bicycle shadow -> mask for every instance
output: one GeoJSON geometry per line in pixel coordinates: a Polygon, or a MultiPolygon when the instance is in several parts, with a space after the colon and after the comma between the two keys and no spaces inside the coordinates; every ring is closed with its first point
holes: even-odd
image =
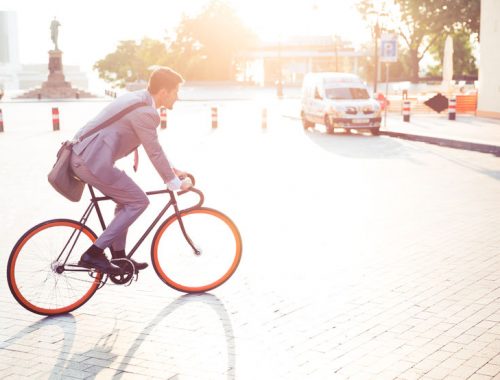
{"type": "MultiPolygon", "coordinates": [[[[76,320],[74,316],[70,314],[46,317],[26,327],[12,337],[0,343],[0,350],[8,350],[10,346],[17,344],[23,339],[45,327],[56,326],[61,328],[63,332],[63,344],[48,379],[60,379],[77,372],[86,371],[90,379],[96,378],[102,370],[109,368],[119,355],[112,352],[120,332],[115,319],[115,324],[112,331],[100,337],[93,348],[84,352],[71,353],[75,342],[76,320]],[[89,358],[93,358],[95,365],[84,362],[89,358]],[[94,372],[87,370],[93,366],[94,372]]],[[[128,365],[134,360],[134,355],[159,323],[179,309],[188,304],[199,302],[210,306],[217,314],[222,325],[226,339],[227,353],[227,377],[232,378],[236,367],[234,334],[230,317],[222,301],[214,295],[207,293],[201,294],[186,294],[177,298],[158,313],[139,334],[124,356],[121,362],[113,366],[114,379],[119,379],[124,375],[131,375],[126,370],[128,365]]]]}
{"type": "Polygon", "coordinates": [[[236,368],[236,362],[234,333],[230,317],[222,301],[217,297],[209,293],[204,293],[200,294],[186,294],[179,297],[157,314],[152,320],[138,335],[135,341],[124,355],[124,357],[117,370],[118,373],[112,378],[119,379],[126,373],[126,369],[134,355],[153,330],[160,322],[180,308],[189,303],[200,302],[209,306],[216,312],[222,324],[226,340],[227,352],[227,378],[233,378],[233,374],[236,368]]]}
{"type": "Polygon", "coordinates": [[[38,331],[42,328],[53,326],[56,326],[61,328],[63,332],[63,346],[61,349],[51,373],[49,379],[61,378],[61,372],[67,362],[69,354],[74,343],[76,327],[76,321],[73,315],[69,314],[64,315],[46,317],[26,327],[11,337],[0,343],[0,350],[9,350],[9,347],[17,343],[21,340],[29,335],[38,331]]]}
{"type": "Polygon", "coordinates": [[[68,365],[61,369],[61,371],[57,373],[58,378],[64,377],[71,374],[71,372],[80,372],[93,366],[83,362],[82,364],[82,359],[92,358],[98,361],[98,365],[93,368],[101,368],[93,373],[86,371],[89,375],[85,379],[95,379],[101,370],[106,368],[113,363],[118,355],[114,354],[112,351],[118,337],[120,330],[116,328],[117,318],[115,318],[115,324],[111,333],[101,336],[93,348],[84,352],[73,354],[67,361],[68,365]]]}

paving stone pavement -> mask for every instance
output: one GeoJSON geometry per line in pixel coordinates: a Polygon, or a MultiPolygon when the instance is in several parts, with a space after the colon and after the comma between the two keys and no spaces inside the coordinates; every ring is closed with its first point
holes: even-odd
{"type": "MultiPolygon", "coordinates": [[[[72,204],[57,196],[46,183],[46,174],[61,140],[68,137],[101,104],[61,104],[61,132],[53,133],[43,105],[10,104],[3,109],[10,126],[0,137],[0,208],[3,232],[0,246],[0,324],[0,378],[129,379],[481,379],[500,378],[500,158],[487,154],[451,149],[382,136],[344,135],[329,136],[319,132],[304,133],[297,121],[281,117],[279,109],[270,107],[267,131],[260,128],[260,103],[228,102],[221,107],[219,129],[211,130],[207,105],[181,104],[169,116],[169,126],[159,137],[177,166],[192,170],[206,196],[206,204],[225,211],[238,225],[243,237],[243,259],[234,277],[212,293],[186,296],[165,286],[150,267],[129,287],[106,285],[86,304],[71,314],[48,318],[29,313],[16,303],[8,290],[5,269],[10,251],[21,233],[42,220],[58,217],[76,217],[83,212],[84,204],[72,204]]],[[[150,165],[142,158],[140,172],[129,174],[148,189],[162,186],[150,165]]],[[[160,200],[154,200],[136,226],[147,226],[160,200]]],[[[136,256],[149,261],[149,239],[136,256]]],[[[131,159],[120,164],[129,172],[131,159]]],[[[142,231],[132,229],[131,241],[142,231]]]]}

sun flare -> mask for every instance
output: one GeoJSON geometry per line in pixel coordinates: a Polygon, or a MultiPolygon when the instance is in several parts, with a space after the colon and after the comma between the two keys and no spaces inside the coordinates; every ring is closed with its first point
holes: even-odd
{"type": "Polygon", "coordinates": [[[272,1],[258,0],[251,2],[244,0],[233,0],[229,3],[234,7],[245,24],[250,28],[264,41],[273,41],[286,40],[295,36],[328,35],[337,36],[344,40],[358,44],[370,38],[369,31],[354,7],[354,1],[329,1],[321,0],[313,1],[309,0],[295,1],[272,1]]]}

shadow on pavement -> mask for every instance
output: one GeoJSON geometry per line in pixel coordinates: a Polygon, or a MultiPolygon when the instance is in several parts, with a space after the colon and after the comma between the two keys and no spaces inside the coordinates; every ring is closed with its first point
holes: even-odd
{"type": "MultiPolygon", "coordinates": [[[[9,347],[16,344],[21,340],[29,335],[38,331],[43,328],[54,326],[61,328],[64,335],[63,338],[63,347],[61,348],[55,364],[49,378],[61,378],[61,375],[64,370],[64,365],[68,360],[68,356],[71,351],[75,339],[76,323],[75,318],[70,314],[60,316],[46,317],[26,327],[12,337],[0,343],[0,351],[5,350],[9,350],[9,347]]],[[[19,351],[18,347],[13,347],[12,351],[19,351]]],[[[15,358],[16,361],[21,359],[15,358]]]]}
{"type": "MultiPolygon", "coordinates": [[[[188,304],[195,302],[208,305],[215,311],[222,325],[226,340],[227,352],[227,367],[225,371],[228,378],[234,378],[236,360],[234,335],[230,317],[224,305],[216,296],[207,293],[203,294],[187,294],[181,296],[161,310],[138,335],[133,343],[124,355],[121,362],[114,362],[119,355],[112,352],[120,332],[116,325],[116,320],[112,331],[99,338],[93,348],[84,352],[70,353],[75,350],[73,346],[75,339],[77,320],[70,314],[52,317],[46,317],[28,326],[13,336],[0,343],[0,351],[8,350],[22,353],[21,340],[43,328],[54,326],[60,327],[63,333],[63,345],[60,349],[56,362],[48,378],[53,379],[58,379],[73,375],[77,373],[88,372],[88,378],[92,379],[100,376],[100,372],[108,367],[113,363],[114,379],[119,379],[124,375],[133,375],[127,371],[127,367],[134,359],[134,355],[148,338],[158,324],[177,310],[188,304]],[[95,365],[85,362],[90,358],[96,361],[95,365]]],[[[26,353],[30,351],[31,346],[27,347],[26,353]]],[[[19,361],[19,357],[13,360],[19,361]]]]}
{"type": "Polygon", "coordinates": [[[236,365],[235,345],[233,329],[229,315],[223,303],[215,296],[208,293],[202,294],[186,294],[181,296],[174,301],[159,312],[143,330],[139,333],[137,338],[125,354],[124,357],[117,370],[117,374],[112,378],[119,380],[126,371],[127,367],[134,355],[153,330],[160,322],[178,309],[189,303],[197,302],[205,304],[211,307],[217,314],[222,323],[226,339],[227,349],[227,369],[226,373],[228,378],[233,378],[236,365]]]}
{"type": "Polygon", "coordinates": [[[436,156],[451,163],[481,174],[485,175],[496,180],[500,180],[500,170],[491,169],[479,166],[478,164],[473,161],[460,157],[454,157],[450,154],[443,151],[444,152],[428,149],[426,149],[427,152],[436,156]]]}
{"type": "Polygon", "coordinates": [[[412,154],[413,150],[408,144],[403,145],[403,143],[394,139],[382,136],[372,136],[368,133],[344,132],[336,132],[332,135],[316,130],[308,130],[303,132],[310,140],[324,150],[332,154],[344,156],[345,157],[366,159],[364,158],[387,159],[396,158],[407,159],[411,161],[418,162],[412,154]]]}

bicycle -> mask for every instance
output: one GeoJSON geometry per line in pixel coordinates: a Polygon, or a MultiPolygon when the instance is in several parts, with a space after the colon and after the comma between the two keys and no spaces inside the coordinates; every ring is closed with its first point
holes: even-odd
{"type": "MultiPolygon", "coordinates": [[[[107,283],[108,278],[116,285],[129,284],[139,276],[131,261],[127,260],[122,274],[113,275],[75,265],[81,255],[98,237],[86,224],[94,208],[103,231],[106,227],[99,203],[112,198],[105,196],[96,196],[93,186],[87,185],[91,196],[90,203],[79,221],[68,219],[51,219],[36,225],[23,234],[12,249],[7,266],[7,279],[11,293],[19,304],[33,313],[44,315],[55,315],[68,313],[75,310],[84,304],[101,288],[107,283]]],[[[234,274],[241,260],[242,242],[238,228],[230,218],[216,209],[203,207],[204,195],[199,189],[193,188],[175,193],[169,189],[146,192],[147,196],[169,194],[168,202],[146,230],[126,257],[130,259],[172,205],[175,211],[160,224],[152,240],[151,251],[151,260],[156,273],[162,281],[175,290],[188,293],[202,293],[216,288],[224,283],[234,274]],[[177,197],[190,192],[198,195],[199,201],[193,206],[180,210],[177,201],[177,197]]],[[[190,176],[194,186],[194,178],[190,176]]]]}

